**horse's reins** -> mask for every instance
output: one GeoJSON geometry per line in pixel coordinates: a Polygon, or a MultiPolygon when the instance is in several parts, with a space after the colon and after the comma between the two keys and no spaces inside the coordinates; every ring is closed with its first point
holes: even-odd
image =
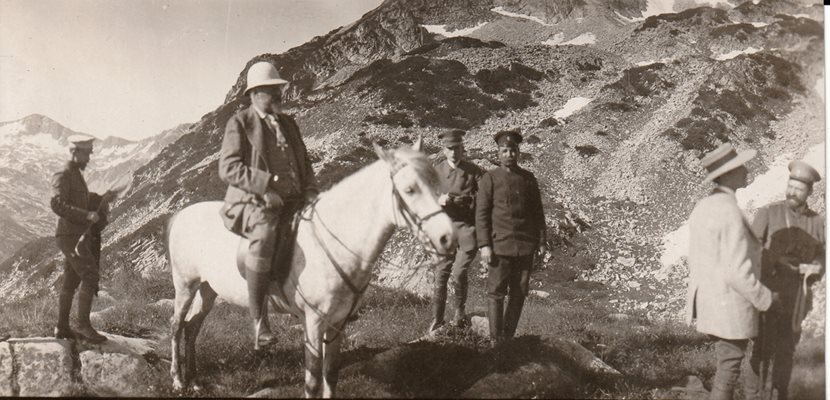
{"type": "MultiPolygon", "coordinates": [[[[329,235],[333,238],[345,249],[361,261],[359,255],[350,249],[327,227],[317,211],[316,207],[317,199],[307,205],[311,212],[306,220],[310,222],[312,227],[312,235],[317,243],[321,247],[338,274],[351,291],[354,297],[348,313],[340,327],[335,326],[326,319],[322,318],[325,323],[336,330],[335,336],[329,339],[323,339],[324,344],[329,344],[338,338],[340,334],[344,332],[347,321],[357,307],[360,299],[369,286],[371,279],[361,288],[357,288],[320,238],[317,230],[317,226],[314,222],[314,214],[318,215],[317,219],[329,235]]],[[[417,227],[417,238],[424,233],[423,224],[429,219],[443,212],[440,208],[422,217],[416,214],[405,202],[394,184],[394,175],[408,164],[400,162],[393,165],[390,172],[390,178],[392,182],[393,194],[399,209],[408,223],[417,227]]],[[[322,312],[312,305],[301,292],[299,283],[296,287],[297,292],[306,304],[310,306],[315,312],[322,316],[322,312]]],[[[432,254],[447,255],[439,252],[431,240],[426,240],[432,248],[426,250],[432,254]]]]}

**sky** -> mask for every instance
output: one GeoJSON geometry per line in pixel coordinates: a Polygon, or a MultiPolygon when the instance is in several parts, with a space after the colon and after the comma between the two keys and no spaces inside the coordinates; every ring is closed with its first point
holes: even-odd
{"type": "Polygon", "coordinates": [[[280,53],[356,20],[380,4],[381,0],[26,0],[0,0],[0,122],[17,120],[32,114],[42,114],[73,130],[102,138],[114,136],[135,140],[158,134],[179,124],[195,122],[221,104],[248,60],[262,53],[280,53]]]}

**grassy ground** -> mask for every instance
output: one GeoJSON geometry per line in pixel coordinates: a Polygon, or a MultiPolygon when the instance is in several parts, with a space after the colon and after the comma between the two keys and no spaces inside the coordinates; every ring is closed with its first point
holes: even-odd
{"type": "MultiPolygon", "coordinates": [[[[577,341],[626,376],[620,382],[608,382],[577,375],[579,384],[566,396],[580,398],[652,398],[660,393],[654,389],[669,388],[688,375],[696,375],[709,387],[715,369],[710,339],[680,324],[651,322],[640,316],[615,314],[608,306],[609,292],[601,284],[573,281],[573,274],[563,269],[548,269],[535,272],[532,287],[551,293],[549,298],[529,297],[517,333],[518,339],[498,351],[490,349],[487,341],[474,335],[470,330],[451,329],[436,342],[407,343],[424,335],[430,319],[430,301],[401,291],[374,287],[368,291],[358,320],[350,325],[344,349],[339,394],[344,397],[457,397],[479,379],[494,371],[512,370],[527,362],[555,358],[543,345],[543,337],[558,337],[577,341]],[[376,355],[394,348],[388,363],[379,364],[372,361],[376,355]]],[[[269,388],[269,396],[288,397],[302,396],[303,379],[302,330],[297,327],[300,321],[290,316],[272,315],[272,325],[279,338],[278,344],[264,351],[253,352],[247,312],[239,307],[219,303],[206,321],[197,345],[201,391],[191,391],[183,394],[198,397],[239,397],[269,388]]],[[[160,358],[169,359],[169,318],[172,312],[169,306],[152,303],[172,296],[172,288],[164,276],[148,280],[130,272],[108,277],[104,286],[115,299],[105,296],[97,300],[93,310],[107,309],[97,319],[99,329],[128,336],[157,339],[160,358]]],[[[0,330],[18,336],[49,336],[56,317],[56,298],[41,297],[4,305],[0,330]]],[[[824,338],[803,339],[798,348],[791,390],[792,398],[824,398],[824,338]]],[[[472,273],[468,312],[485,315],[484,279],[472,273]]],[[[159,384],[163,395],[174,395],[168,380],[159,384]]],[[[563,393],[538,392],[527,396],[552,397],[563,393]]]]}

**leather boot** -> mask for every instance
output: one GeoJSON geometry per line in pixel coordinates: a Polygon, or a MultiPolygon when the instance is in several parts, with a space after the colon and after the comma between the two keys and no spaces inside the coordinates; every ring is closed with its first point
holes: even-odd
{"type": "Polygon", "coordinates": [[[505,311],[504,322],[504,333],[505,339],[511,339],[515,334],[521,314],[525,298],[524,296],[509,296],[505,311]]]}
{"type": "Polygon", "coordinates": [[[503,308],[504,303],[503,299],[488,299],[488,316],[491,342],[493,346],[500,344],[503,340],[503,308]]]}
{"type": "Polygon", "coordinates": [[[433,296],[432,303],[433,319],[431,324],[427,333],[429,335],[434,334],[440,327],[444,325],[444,316],[446,304],[446,295],[440,296],[437,289],[433,296]]]}
{"type": "Polygon", "coordinates": [[[82,288],[79,292],[78,297],[78,314],[79,326],[76,332],[78,336],[94,344],[101,343],[107,340],[106,336],[100,334],[91,326],[90,319],[90,315],[94,292],[94,291],[82,288]]]}
{"type": "Polygon", "coordinates": [[[277,339],[270,330],[267,320],[267,305],[264,301],[268,286],[269,272],[257,272],[247,268],[246,277],[249,293],[249,308],[250,314],[254,322],[254,349],[259,350],[261,346],[266,346],[274,343],[277,339]]]}
{"type": "Polygon", "coordinates": [[[70,318],[71,310],[74,294],[74,292],[68,292],[60,291],[59,298],[58,321],[54,331],[55,338],[60,339],[76,339],[76,334],[70,329],[70,318]]]}
{"type": "Polygon", "coordinates": [[[453,324],[454,326],[462,328],[467,326],[466,312],[465,307],[465,299],[457,294],[453,298],[454,307],[455,311],[453,319],[453,324]]]}

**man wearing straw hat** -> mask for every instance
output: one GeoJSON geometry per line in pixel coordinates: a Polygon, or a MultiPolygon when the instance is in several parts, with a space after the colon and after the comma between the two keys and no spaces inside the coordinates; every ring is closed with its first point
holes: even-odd
{"type": "MultiPolygon", "coordinates": [[[[690,275],[687,302],[687,323],[697,320],[696,327],[699,332],[710,335],[714,340],[717,365],[711,392],[711,399],[731,399],[738,378],[749,339],[755,337],[758,332],[759,311],[765,311],[778,302],[768,288],[760,283],[760,265],[761,245],[755,237],[737,204],[735,191],[747,185],[748,170],[744,164],[755,156],[755,150],[747,150],[739,153],[727,142],[700,159],[707,172],[704,182],[714,182],[716,186],[709,195],[698,202],[689,217],[689,251],[688,260],[690,275]]],[[[757,375],[751,371],[743,375],[745,392],[752,393],[757,386],[757,375]]]]}
{"type": "Polygon", "coordinates": [[[758,368],[765,378],[771,361],[772,366],[771,393],[775,399],[787,399],[789,382],[791,377],[794,350],[800,338],[801,324],[811,306],[811,284],[820,278],[824,271],[825,241],[825,220],[823,216],[808,208],[807,200],[813,191],[813,184],[821,180],[819,173],[804,161],[794,161],[789,164],[789,176],[786,187],[785,200],[773,203],[759,209],[752,223],[752,229],[763,245],[761,282],[780,295],[782,307],[779,313],[764,313],[758,339],[753,345],[751,363],[758,368]]]}
{"type": "Polygon", "coordinates": [[[249,310],[254,323],[254,348],[258,349],[276,341],[267,324],[267,308],[264,301],[269,281],[272,259],[276,251],[278,226],[290,217],[291,211],[318,192],[310,160],[298,126],[292,117],[280,112],[283,90],[288,81],[281,78],[276,68],[269,62],[261,61],[253,64],[248,68],[245,93],[252,104],[230,118],[226,126],[219,162],[219,177],[229,185],[220,214],[226,227],[233,232],[250,239],[250,246],[244,262],[249,295],[249,310]]]}
{"type": "MultiPolygon", "coordinates": [[[[59,217],[56,233],[57,246],[66,258],[61,291],[59,297],[58,323],[55,329],[56,338],[73,339],[77,336],[94,343],[101,343],[107,338],[99,333],[91,326],[89,317],[94,296],[97,292],[100,277],[99,264],[92,248],[90,230],[94,224],[101,228],[102,214],[97,210],[90,210],[89,204],[90,194],[81,171],[86,168],[93,150],[93,138],[81,135],[74,135],[68,138],[71,158],[63,170],[54,174],[51,181],[53,193],[50,203],[52,209],[59,217]],[[79,325],[76,331],[71,331],[69,320],[74,294],[78,288],[78,319],[79,325]]],[[[101,197],[100,201],[106,203],[114,197],[115,192],[108,192],[101,197]]]]}
{"type": "Polygon", "coordinates": [[[464,153],[463,137],[466,131],[453,129],[439,133],[445,158],[435,168],[439,176],[442,192],[438,201],[452,221],[458,240],[455,255],[436,265],[434,291],[432,300],[433,310],[433,319],[428,333],[432,334],[444,324],[444,314],[446,303],[448,282],[452,276],[454,315],[452,323],[457,326],[466,325],[465,307],[468,285],[468,269],[477,251],[475,231],[475,198],[478,187],[478,182],[484,171],[474,164],[463,159],[464,153]]]}

